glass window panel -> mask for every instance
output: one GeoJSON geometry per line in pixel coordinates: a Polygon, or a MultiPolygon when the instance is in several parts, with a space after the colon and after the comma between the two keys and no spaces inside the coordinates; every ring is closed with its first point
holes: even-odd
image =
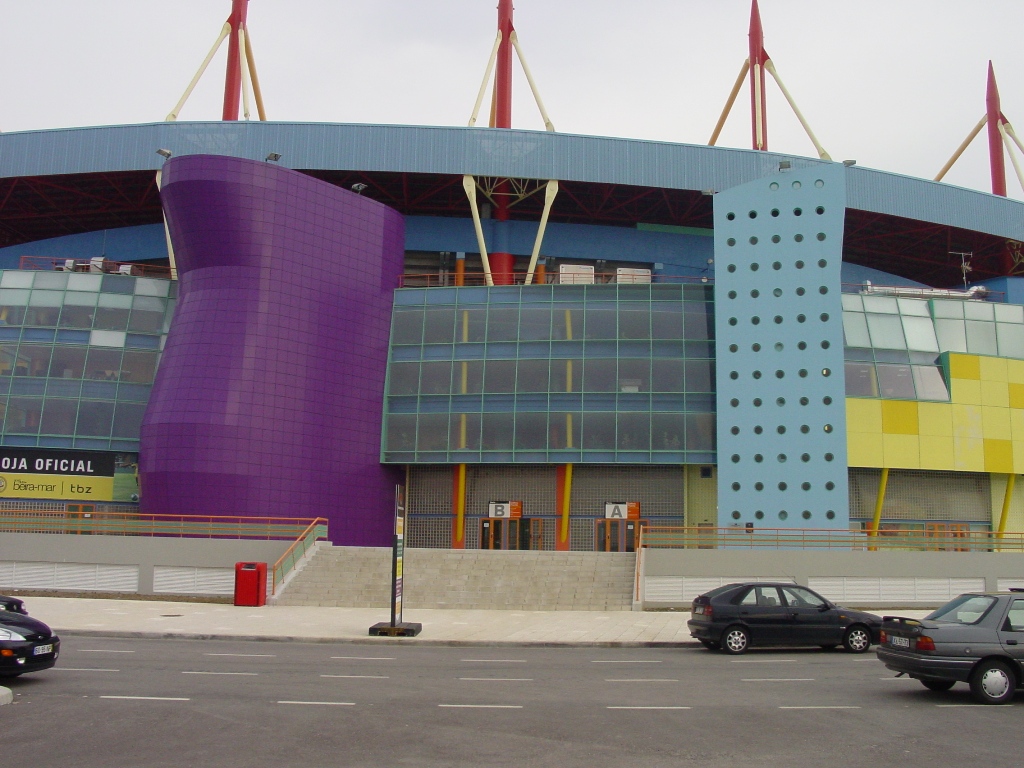
{"type": "Polygon", "coordinates": [[[856,294],[843,293],[841,297],[843,311],[848,311],[863,312],[863,304],[860,296],[856,294]]]}
{"type": "Polygon", "coordinates": [[[456,316],[455,338],[457,342],[481,342],[485,340],[487,324],[487,312],[485,308],[471,309],[458,308],[456,316]]]}
{"type": "Polygon", "coordinates": [[[652,361],[652,378],[651,391],[656,392],[684,392],[684,361],[677,359],[663,359],[659,358],[652,361]]]}
{"type": "Polygon", "coordinates": [[[140,278],[136,279],[135,292],[137,296],[167,297],[169,291],[170,281],[166,280],[150,278],[140,278]]]}
{"type": "Polygon", "coordinates": [[[120,371],[122,354],[121,350],[89,349],[85,371],[85,378],[106,381],[116,381],[120,371]]]}
{"type": "Polygon", "coordinates": [[[1013,324],[1000,322],[996,324],[999,355],[1003,357],[1016,358],[1024,358],[1024,325],[1013,324]]]}
{"type": "Polygon", "coordinates": [[[448,413],[440,414],[421,414],[418,419],[417,440],[416,451],[446,451],[448,447],[448,413]]]}
{"type": "Polygon", "coordinates": [[[1024,306],[1009,304],[996,304],[994,306],[996,322],[1004,323],[1024,323],[1024,306]]]}
{"type": "Polygon", "coordinates": [[[95,309],[94,327],[101,330],[110,331],[122,331],[127,328],[130,311],[129,309],[105,307],[99,306],[95,309]]]}
{"type": "Polygon", "coordinates": [[[878,387],[874,363],[845,362],[845,378],[846,396],[853,397],[878,397],[878,387]]]}
{"type": "Polygon", "coordinates": [[[92,327],[95,308],[90,306],[65,305],[61,310],[59,322],[59,327],[66,328],[72,328],[87,329],[92,327]]]}
{"type": "Polygon", "coordinates": [[[713,392],[713,365],[711,360],[685,360],[685,387],[687,392],[713,392]]]}
{"type": "Polygon", "coordinates": [[[29,306],[39,307],[58,308],[61,306],[63,298],[63,291],[58,291],[34,290],[30,297],[29,306]]]}
{"type": "Polygon", "coordinates": [[[651,337],[657,339],[682,339],[684,335],[682,303],[659,302],[651,305],[651,337]]]}
{"type": "Polygon", "coordinates": [[[519,307],[496,307],[492,306],[489,311],[487,322],[487,341],[517,341],[519,307]]]}
{"type": "Polygon", "coordinates": [[[416,415],[389,415],[387,419],[386,451],[410,451],[415,449],[416,415]]]}
{"type": "Polygon", "coordinates": [[[79,379],[83,378],[86,356],[86,349],[82,347],[71,347],[55,346],[53,352],[50,364],[49,376],[53,378],[79,379]]]}
{"type": "Polygon", "coordinates": [[[583,382],[583,390],[587,392],[613,392],[617,390],[617,370],[616,359],[605,359],[591,358],[584,361],[583,382]]]}
{"type": "Polygon", "coordinates": [[[554,412],[549,415],[549,449],[579,449],[581,445],[581,427],[582,421],[581,414],[577,413],[554,412]]]}
{"type": "Polygon", "coordinates": [[[420,308],[398,310],[393,313],[392,344],[420,344],[422,339],[424,311],[420,308]]]}
{"type": "Polygon", "coordinates": [[[588,307],[585,311],[585,339],[615,339],[617,332],[617,318],[615,309],[593,308],[588,307]]]}
{"type": "Polygon", "coordinates": [[[884,398],[892,398],[915,399],[915,388],[910,365],[878,364],[876,369],[878,378],[880,395],[884,398]]]}
{"type": "Polygon", "coordinates": [[[522,306],[519,323],[519,340],[547,340],[551,338],[551,308],[548,304],[537,307],[533,306],[522,306]]]}
{"type": "Polygon", "coordinates": [[[423,339],[424,343],[452,343],[455,338],[455,310],[451,307],[432,307],[425,310],[423,339]]]}
{"type": "Polygon", "coordinates": [[[514,413],[484,413],[482,417],[482,448],[486,451],[505,451],[512,450],[514,437],[514,413]]]}
{"type": "Polygon", "coordinates": [[[684,338],[688,340],[705,340],[713,338],[713,320],[709,313],[709,305],[701,302],[685,302],[684,307],[684,338]]]}
{"type": "Polygon", "coordinates": [[[939,348],[936,338],[932,319],[930,317],[908,316],[904,315],[902,319],[903,327],[909,350],[938,352],[939,348]]]}
{"type": "Polygon", "coordinates": [[[515,450],[534,450],[547,448],[547,413],[517,412],[515,419],[515,450]]]}
{"type": "Polygon", "coordinates": [[[135,278],[114,274],[102,274],[101,291],[107,293],[132,294],[135,288],[135,278]]]}
{"type": "Polygon", "coordinates": [[[679,413],[657,413],[652,415],[652,449],[664,451],[679,451],[683,449],[686,431],[685,426],[685,414],[679,413]]]}
{"type": "Polygon", "coordinates": [[[389,369],[388,387],[390,395],[413,395],[418,393],[419,363],[392,363],[389,369]]]}
{"type": "Polygon", "coordinates": [[[26,310],[24,324],[27,326],[33,326],[56,327],[59,318],[60,308],[51,306],[29,306],[26,310]]]}
{"type": "Polygon", "coordinates": [[[885,349],[907,349],[900,317],[895,315],[867,314],[866,316],[873,347],[885,349]]]}
{"type": "MultiPolygon", "coordinates": [[[[73,291],[83,291],[98,292],[101,286],[102,276],[97,274],[71,273],[68,277],[68,290],[73,291]]],[[[163,282],[170,283],[170,281],[161,281],[163,282]]]]}
{"type": "Polygon", "coordinates": [[[66,288],[68,280],[68,273],[62,272],[40,272],[35,275],[34,288],[39,289],[47,289],[63,291],[66,288]]]}
{"type": "Polygon", "coordinates": [[[650,391],[650,377],[651,359],[645,359],[620,358],[618,362],[618,391],[626,393],[650,391]]]}
{"type": "Polygon", "coordinates": [[[76,430],[76,436],[96,436],[109,437],[111,431],[114,406],[114,402],[88,401],[84,400],[80,402],[76,430]]]}
{"type": "Polygon", "coordinates": [[[429,395],[450,393],[452,377],[452,361],[441,361],[439,362],[426,362],[422,364],[420,379],[420,394],[429,395]]]}
{"type": "Polygon", "coordinates": [[[898,314],[899,310],[896,298],[890,297],[874,296],[864,295],[863,301],[865,312],[870,312],[886,314],[898,314]]]}
{"type": "Polygon", "coordinates": [[[551,338],[559,340],[571,339],[578,340],[583,338],[583,311],[579,306],[566,307],[562,305],[553,306],[551,338]]]}
{"type": "Polygon", "coordinates": [[[931,317],[931,313],[928,301],[924,299],[902,298],[898,298],[897,301],[900,314],[906,316],[931,317]]]}
{"type": "Polygon", "coordinates": [[[651,418],[649,413],[618,413],[617,418],[617,449],[625,451],[649,451],[651,438],[651,418]]]}
{"type": "Polygon", "coordinates": [[[486,360],[484,370],[484,391],[490,393],[510,393],[515,391],[516,360],[486,360]]]}
{"type": "Polygon", "coordinates": [[[587,450],[608,449],[614,449],[616,440],[615,436],[616,426],[614,413],[591,412],[582,414],[583,423],[582,430],[583,449],[587,450]]]}
{"type": "Polygon", "coordinates": [[[937,318],[961,319],[964,317],[963,302],[958,300],[950,300],[934,299],[931,301],[933,316],[937,318]]]}
{"type": "Polygon", "coordinates": [[[40,433],[55,435],[74,435],[78,406],[78,400],[49,398],[44,401],[40,433]]]}
{"type": "Polygon", "coordinates": [[[913,366],[913,375],[918,400],[949,400],[949,395],[944,378],[939,368],[932,366],[913,366]]]}
{"type": "Polygon", "coordinates": [[[453,363],[453,381],[452,390],[454,394],[475,394],[483,392],[483,379],[484,365],[483,361],[457,361],[453,363]]]}
{"type": "Polygon", "coordinates": [[[941,319],[937,316],[934,322],[939,347],[941,352],[967,352],[967,341],[964,321],[960,319],[941,319]]]}
{"type": "Polygon", "coordinates": [[[651,339],[651,316],[649,303],[643,304],[636,302],[621,302],[619,306],[619,339],[651,339]]]}
{"type": "Polygon", "coordinates": [[[0,326],[5,325],[19,326],[24,324],[26,310],[25,306],[5,304],[0,304],[0,326]]]}
{"type": "Polygon", "coordinates": [[[846,345],[856,347],[871,347],[870,340],[865,314],[860,313],[843,311],[843,323],[846,345]]]}
{"type": "Polygon", "coordinates": [[[967,351],[973,354],[988,355],[994,356],[998,354],[995,326],[994,322],[990,322],[966,320],[967,351]]]}
{"type": "Polygon", "coordinates": [[[100,307],[123,309],[130,309],[134,302],[132,295],[102,293],[98,297],[97,305],[100,307]]]}
{"type": "Polygon", "coordinates": [[[449,451],[466,450],[480,450],[481,415],[476,413],[466,414],[453,413],[451,417],[450,426],[449,451]]]}
{"type": "Polygon", "coordinates": [[[965,319],[971,320],[994,321],[994,315],[993,304],[983,301],[965,301],[964,306],[965,319]]]}
{"type": "Polygon", "coordinates": [[[154,352],[144,352],[126,351],[123,356],[122,366],[120,374],[120,381],[124,382],[145,384],[152,383],[155,378],[155,373],[160,353],[154,352]]]}
{"type": "Polygon", "coordinates": [[[133,309],[131,312],[128,330],[132,332],[143,333],[160,333],[163,328],[165,313],[149,311],[137,309],[133,309]]]}
{"type": "Polygon", "coordinates": [[[17,343],[12,343],[8,344],[0,344],[0,375],[6,376],[13,375],[16,367],[17,357],[17,343]]]}
{"type": "Polygon", "coordinates": [[[37,434],[39,430],[43,400],[38,398],[11,397],[8,402],[4,423],[4,432],[19,434],[37,434]]]}
{"type": "Polygon", "coordinates": [[[516,392],[547,392],[549,380],[549,360],[518,360],[516,392]]]}
{"type": "Polygon", "coordinates": [[[90,334],[89,342],[91,346],[122,347],[125,345],[126,337],[126,332],[104,330],[92,330],[90,334]]]}
{"type": "Polygon", "coordinates": [[[551,361],[551,379],[550,392],[581,392],[582,385],[583,361],[579,359],[556,359],[551,361]]]}
{"type": "Polygon", "coordinates": [[[715,419],[714,414],[706,413],[685,414],[686,428],[686,449],[690,451],[710,451],[715,449],[715,419]]]}
{"type": "Polygon", "coordinates": [[[49,370],[49,364],[53,346],[42,346],[23,344],[19,348],[14,373],[16,375],[39,377],[45,377],[49,370]]]}
{"type": "Polygon", "coordinates": [[[28,271],[7,270],[0,275],[0,287],[7,288],[31,288],[36,273],[28,271]]]}

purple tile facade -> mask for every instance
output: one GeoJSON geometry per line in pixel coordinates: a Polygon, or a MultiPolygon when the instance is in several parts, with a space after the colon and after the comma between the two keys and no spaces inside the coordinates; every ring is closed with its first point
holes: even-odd
{"type": "Polygon", "coordinates": [[[403,479],[400,471],[380,464],[381,421],[393,292],[403,268],[405,226],[399,213],[377,202],[273,164],[219,156],[194,155],[171,159],[163,168],[162,198],[172,237],[180,283],[177,308],[142,427],[140,456],[141,508],[146,513],[304,517],[328,518],[330,539],[337,545],[390,546],[395,484],[403,479]]]}

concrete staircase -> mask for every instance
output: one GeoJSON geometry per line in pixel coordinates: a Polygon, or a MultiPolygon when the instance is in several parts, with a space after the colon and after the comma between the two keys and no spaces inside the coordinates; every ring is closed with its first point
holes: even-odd
{"type": "MultiPolygon", "coordinates": [[[[541,610],[631,610],[634,584],[635,554],[627,553],[406,549],[404,564],[404,608],[541,610]]],[[[387,608],[390,604],[391,572],[391,549],[378,548],[320,546],[303,568],[280,589],[273,602],[282,605],[296,605],[387,608]]]]}

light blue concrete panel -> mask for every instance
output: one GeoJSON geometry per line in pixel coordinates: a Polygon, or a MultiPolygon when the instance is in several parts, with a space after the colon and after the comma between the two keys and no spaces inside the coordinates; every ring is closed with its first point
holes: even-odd
{"type": "Polygon", "coordinates": [[[848,528],[848,513],[841,287],[841,259],[846,196],[844,167],[835,163],[777,173],[714,195],[716,273],[715,300],[719,525],[764,528],[848,528]]]}

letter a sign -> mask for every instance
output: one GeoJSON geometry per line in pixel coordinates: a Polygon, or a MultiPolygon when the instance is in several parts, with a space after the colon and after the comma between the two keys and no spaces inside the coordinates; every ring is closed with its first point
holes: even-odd
{"type": "Polygon", "coordinates": [[[640,513],[640,506],[639,502],[605,502],[605,519],[628,519],[632,520],[639,519],[640,513]]]}

